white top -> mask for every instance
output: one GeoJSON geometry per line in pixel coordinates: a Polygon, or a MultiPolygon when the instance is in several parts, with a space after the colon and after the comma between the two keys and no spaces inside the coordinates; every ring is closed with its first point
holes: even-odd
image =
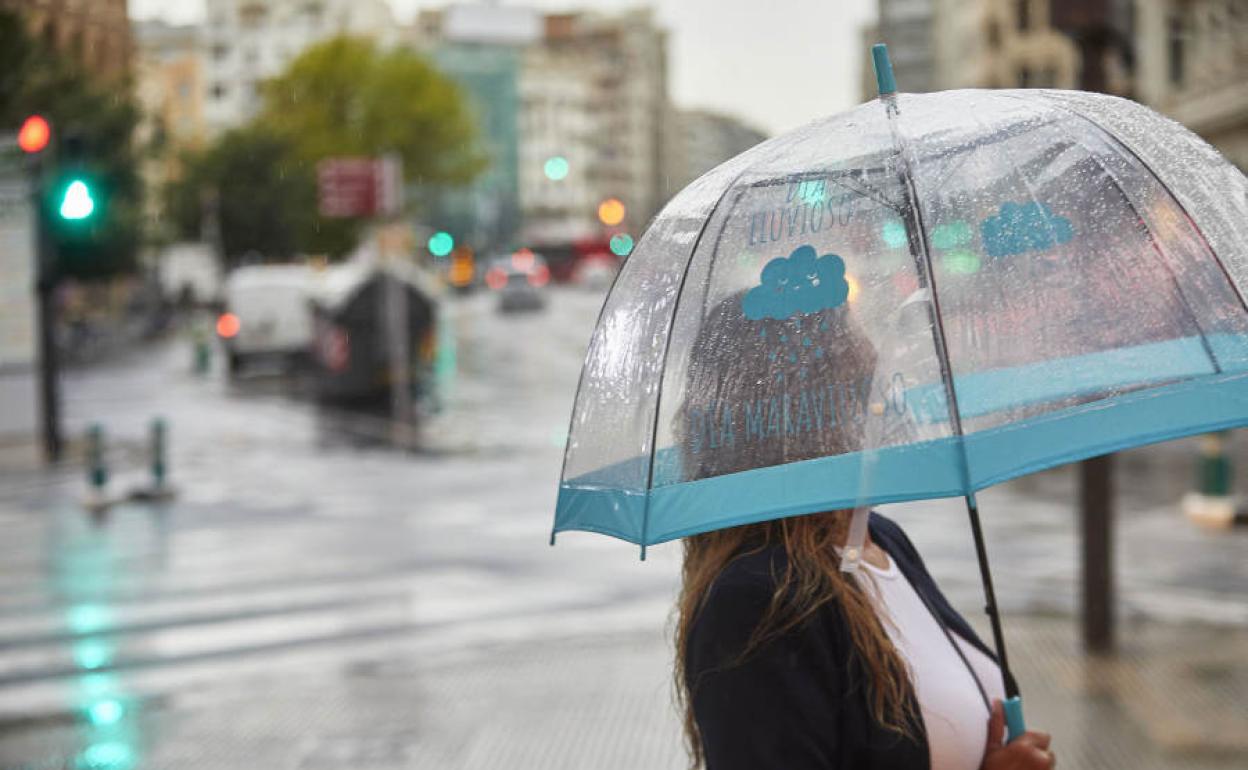
{"type": "MultiPolygon", "coordinates": [[[[908,665],[925,727],[932,770],[978,770],[981,766],[987,739],[987,727],[990,714],[972,676],[938,623],[891,557],[887,569],[882,570],[862,561],[856,574],[861,584],[873,598],[876,610],[892,642],[908,665]]],[[[1000,669],[991,659],[951,630],[950,634],[975,671],[991,702],[1005,697],[1000,669]]]]}

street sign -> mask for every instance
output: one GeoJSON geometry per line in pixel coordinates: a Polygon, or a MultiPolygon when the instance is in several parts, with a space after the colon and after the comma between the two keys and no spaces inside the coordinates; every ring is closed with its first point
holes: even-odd
{"type": "Polygon", "coordinates": [[[321,216],[332,218],[391,216],[401,212],[403,183],[401,162],[397,156],[389,155],[380,158],[354,157],[327,158],[318,164],[318,208],[321,216]]]}

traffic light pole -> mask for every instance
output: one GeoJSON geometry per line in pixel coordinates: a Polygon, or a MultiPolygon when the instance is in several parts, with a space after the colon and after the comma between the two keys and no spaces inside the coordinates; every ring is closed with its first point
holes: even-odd
{"type": "Polygon", "coordinates": [[[42,160],[37,157],[30,161],[31,191],[36,228],[36,291],[39,343],[40,403],[44,453],[48,462],[57,462],[61,457],[63,446],[60,422],[59,368],[55,336],[56,315],[55,296],[57,277],[55,245],[47,218],[42,183],[42,160]]]}

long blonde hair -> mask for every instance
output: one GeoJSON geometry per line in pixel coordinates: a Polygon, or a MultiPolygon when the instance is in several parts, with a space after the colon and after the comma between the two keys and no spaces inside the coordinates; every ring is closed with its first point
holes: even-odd
{"type": "Polygon", "coordinates": [[[752,633],[738,663],[768,642],[804,623],[822,607],[834,602],[848,626],[856,656],[868,674],[868,693],[871,715],[880,725],[899,734],[913,737],[916,723],[909,672],[880,621],[868,595],[840,570],[840,560],[833,547],[844,542],[847,526],[846,512],[830,512],[742,526],[685,537],[682,589],[677,604],[675,685],[684,716],[685,737],[693,768],[701,767],[704,760],[701,740],[692,707],[693,695],[698,683],[690,680],[687,658],[690,631],[714,581],[734,558],[772,546],[783,547],[789,564],[779,578],[770,606],[752,633]]]}

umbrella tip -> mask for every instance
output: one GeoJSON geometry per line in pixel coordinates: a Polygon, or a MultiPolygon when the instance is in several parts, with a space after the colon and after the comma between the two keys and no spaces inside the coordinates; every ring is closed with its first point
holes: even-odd
{"type": "Polygon", "coordinates": [[[888,55],[887,46],[881,42],[872,46],[872,57],[880,96],[896,93],[896,85],[892,65],[888,55]]]}

